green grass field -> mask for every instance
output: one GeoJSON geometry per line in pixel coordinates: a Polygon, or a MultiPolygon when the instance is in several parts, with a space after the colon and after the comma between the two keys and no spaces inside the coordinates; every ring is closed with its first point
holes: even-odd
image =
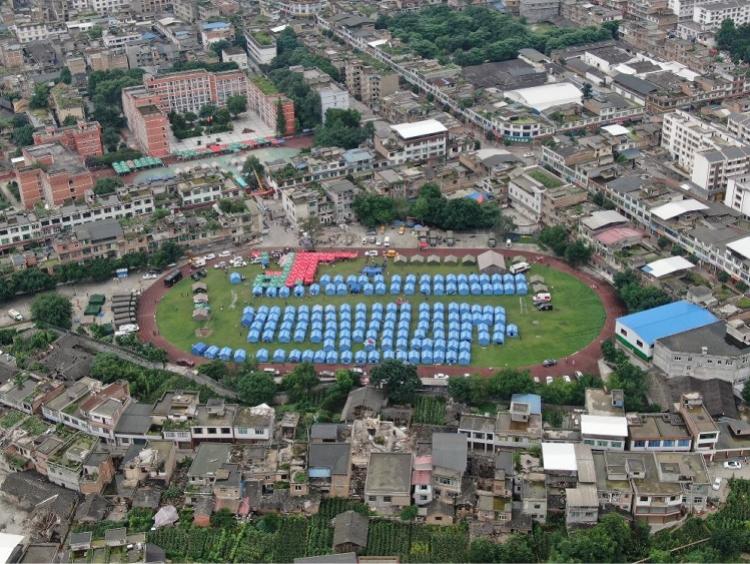
{"type": "MultiPolygon", "coordinates": [[[[548,267],[536,265],[527,275],[536,274],[543,276],[553,295],[554,311],[539,312],[533,307],[531,296],[459,296],[425,297],[418,295],[405,297],[414,306],[413,323],[417,324],[416,308],[421,301],[450,301],[497,305],[506,307],[507,322],[518,325],[521,337],[507,339],[505,344],[482,347],[475,343],[472,352],[472,365],[497,368],[526,366],[536,364],[547,358],[561,358],[582,349],[596,337],[604,324],[605,311],[595,292],[576,278],[548,267]]],[[[271,353],[278,348],[288,350],[318,347],[312,344],[246,343],[247,329],[240,325],[241,309],[246,305],[287,305],[315,304],[368,303],[395,301],[395,296],[373,296],[353,295],[337,297],[323,296],[285,299],[252,297],[250,283],[261,270],[256,264],[240,270],[248,280],[234,287],[228,281],[229,272],[211,269],[206,280],[213,318],[205,323],[194,322],[191,317],[192,311],[191,278],[184,279],[169,291],[157,307],[157,322],[160,333],[179,348],[189,351],[192,344],[199,341],[217,345],[245,349],[249,356],[260,348],[267,348],[271,353]],[[205,327],[211,331],[207,337],[198,338],[195,331],[205,327]]],[[[391,274],[454,273],[476,273],[476,266],[430,265],[397,265],[389,263],[386,278],[391,274]]],[[[365,263],[362,259],[319,268],[318,276],[325,273],[346,275],[359,272],[365,263]]]]}

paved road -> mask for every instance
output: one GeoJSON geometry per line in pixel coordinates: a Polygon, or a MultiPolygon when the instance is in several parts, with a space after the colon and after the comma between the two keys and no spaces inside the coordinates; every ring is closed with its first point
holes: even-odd
{"type": "MultiPolygon", "coordinates": [[[[594,290],[602,301],[606,315],[605,323],[598,337],[582,350],[558,360],[558,365],[549,368],[538,365],[526,367],[533,376],[541,378],[548,376],[559,377],[565,374],[572,374],[577,370],[587,373],[598,374],[598,360],[601,355],[601,343],[610,338],[614,332],[615,320],[625,311],[612,286],[591,274],[574,268],[558,259],[543,254],[515,249],[497,249],[508,258],[518,255],[524,255],[529,262],[553,267],[576,277],[594,290]]],[[[190,357],[198,364],[207,362],[199,357],[193,357],[188,353],[177,348],[158,333],[155,314],[158,303],[169,289],[164,286],[160,279],[142,293],[137,314],[141,340],[149,342],[167,351],[171,360],[190,357]]],[[[443,373],[453,376],[461,376],[469,372],[487,376],[492,374],[500,367],[448,366],[431,366],[419,365],[418,370],[420,376],[429,376],[438,373],[443,373]]],[[[430,248],[429,253],[444,256],[457,253],[453,248],[430,248]]],[[[349,365],[319,365],[320,369],[332,370],[352,367],[349,365]]],[[[291,370],[294,365],[267,364],[262,366],[276,367],[283,372],[291,370]]],[[[461,249],[461,253],[478,255],[487,249],[461,249]]],[[[408,256],[421,252],[415,249],[397,249],[401,253],[408,256]]],[[[187,264],[180,267],[185,277],[192,271],[187,264]]],[[[344,251],[352,249],[332,249],[344,251]]]]}

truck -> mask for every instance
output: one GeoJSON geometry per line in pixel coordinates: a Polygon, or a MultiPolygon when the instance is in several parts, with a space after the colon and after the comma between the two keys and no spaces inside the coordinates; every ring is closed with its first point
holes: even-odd
{"type": "Polygon", "coordinates": [[[454,231],[450,230],[446,232],[446,236],[445,240],[447,246],[452,247],[455,245],[455,240],[454,231]]]}
{"type": "Polygon", "coordinates": [[[23,315],[18,311],[14,309],[10,309],[9,311],[8,309],[7,315],[12,319],[16,321],[23,321],[23,315]]]}
{"type": "Polygon", "coordinates": [[[513,275],[525,272],[530,269],[530,265],[526,262],[520,262],[510,266],[509,271],[513,275]]]}

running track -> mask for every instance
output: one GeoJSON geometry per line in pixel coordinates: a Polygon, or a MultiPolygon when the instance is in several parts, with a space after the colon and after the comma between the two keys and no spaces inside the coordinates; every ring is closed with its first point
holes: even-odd
{"type": "MultiPolygon", "coordinates": [[[[519,255],[525,256],[530,263],[542,264],[573,275],[593,289],[599,297],[605,309],[606,317],[605,323],[598,337],[583,349],[567,357],[558,359],[558,365],[549,368],[538,365],[526,367],[534,377],[559,376],[566,374],[572,374],[577,370],[588,373],[599,374],[597,362],[601,355],[600,344],[613,335],[616,318],[626,312],[611,285],[604,281],[572,267],[556,258],[541,254],[527,251],[498,249],[506,258],[519,255]]],[[[159,334],[155,318],[155,312],[158,303],[170,288],[165,287],[161,278],[142,293],[139,303],[137,317],[140,329],[139,336],[142,341],[149,342],[166,351],[172,361],[181,358],[191,358],[198,364],[206,361],[177,348],[159,334]]],[[[419,376],[430,376],[437,373],[443,373],[453,376],[459,376],[468,372],[489,376],[501,367],[441,366],[418,366],[419,376]]],[[[425,252],[415,249],[398,249],[398,253],[409,256],[419,253],[428,254],[464,256],[468,254],[479,255],[487,249],[441,248],[431,248],[425,252]]],[[[294,364],[269,364],[261,365],[277,368],[283,373],[290,371],[294,364]]],[[[319,365],[320,370],[333,370],[347,367],[345,365],[319,365]]],[[[186,264],[179,267],[186,278],[193,270],[186,264]]],[[[332,250],[351,251],[351,249],[334,249],[332,250]]],[[[241,254],[247,254],[248,248],[241,254]]]]}

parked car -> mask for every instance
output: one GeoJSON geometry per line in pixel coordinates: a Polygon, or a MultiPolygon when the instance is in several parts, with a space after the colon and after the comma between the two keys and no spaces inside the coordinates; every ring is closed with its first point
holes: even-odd
{"type": "Polygon", "coordinates": [[[540,378],[538,376],[534,376],[533,379],[534,383],[539,384],[540,384],[540,378]]]}
{"type": "Polygon", "coordinates": [[[207,254],[204,258],[205,261],[210,261],[215,259],[216,257],[217,256],[213,253],[209,253],[211,254],[207,254]]]}
{"type": "Polygon", "coordinates": [[[378,251],[376,250],[368,250],[364,252],[364,255],[368,257],[377,257],[378,255],[378,251]]]}
{"type": "Polygon", "coordinates": [[[553,377],[548,375],[545,379],[547,385],[551,385],[554,380],[554,378],[553,377]]]}
{"type": "Polygon", "coordinates": [[[557,364],[557,360],[555,359],[545,359],[543,362],[543,366],[546,367],[551,367],[556,365],[557,364]]]}
{"type": "Polygon", "coordinates": [[[563,378],[565,382],[570,383],[572,381],[570,376],[568,375],[563,375],[563,378]]]}
{"type": "Polygon", "coordinates": [[[535,307],[536,307],[538,311],[549,311],[553,310],[553,304],[548,302],[543,302],[541,303],[535,303],[535,307]]]}
{"type": "Polygon", "coordinates": [[[712,489],[715,491],[719,491],[721,487],[722,479],[721,477],[717,477],[714,481],[712,485],[712,489]]]}
{"type": "Polygon", "coordinates": [[[449,375],[444,373],[437,373],[434,375],[434,379],[442,380],[446,380],[449,379],[449,375]]]}
{"type": "Polygon", "coordinates": [[[8,309],[7,315],[12,319],[16,321],[23,321],[23,315],[18,311],[14,309],[10,309],[9,311],[8,309]]]}
{"type": "Polygon", "coordinates": [[[146,272],[142,277],[143,280],[150,280],[158,278],[158,276],[156,273],[152,272],[146,272]]]}
{"type": "Polygon", "coordinates": [[[742,463],[736,460],[728,460],[730,461],[725,461],[723,464],[724,468],[729,469],[742,469],[742,463]]]}
{"type": "Polygon", "coordinates": [[[191,368],[195,366],[195,362],[193,360],[186,358],[181,358],[176,360],[176,364],[180,366],[189,367],[191,368]]]}
{"type": "Polygon", "coordinates": [[[218,254],[219,257],[224,258],[228,257],[232,254],[231,251],[227,250],[223,251],[218,254]]]}

